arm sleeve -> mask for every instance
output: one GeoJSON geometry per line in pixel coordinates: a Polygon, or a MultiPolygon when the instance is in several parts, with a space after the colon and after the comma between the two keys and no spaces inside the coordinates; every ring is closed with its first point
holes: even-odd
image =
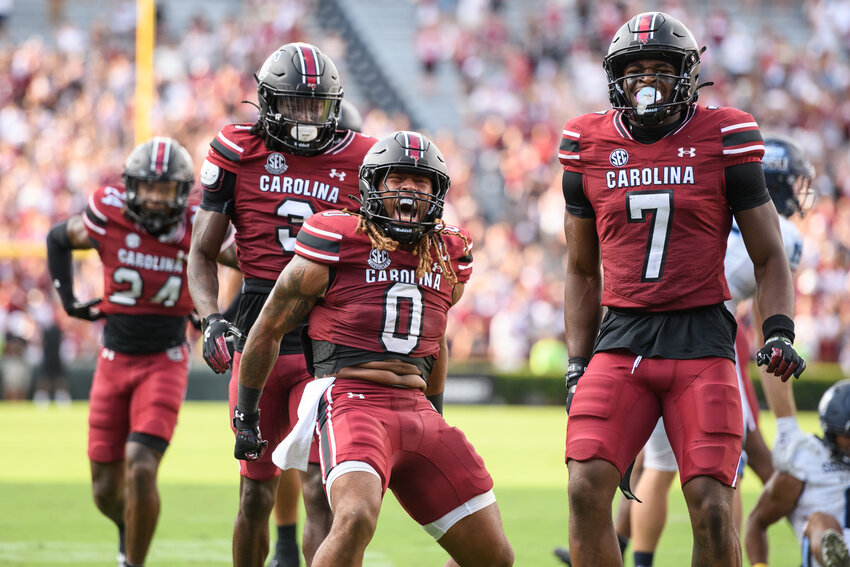
{"type": "Polygon", "coordinates": [[[204,210],[228,215],[232,215],[234,204],[234,194],[237,176],[235,172],[213,165],[212,168],[217,168],[217,171],[209,173],[211,162],[205,160],[204,170],[207,170],[206,175],[202,171],[202,178],[203,194],[200,208],[204,210]]]}
{"type": "Polygon", "coordinates": [[[566,210],[574,216],[584,218],[591,218],[595,217],[595,213],[590,202],[585,195],[583,188],[583,178],[580,173],[564,170],[562,180],[562,189],[566,204],[566,210]]]}
{"type": "Polygon", "coordinates": [[[64,306],[74,304],[73,281],[72,244],[67,233],[67,221],[62,221],[52,227],[48,234],[46,242],[47,252],[48,268],[55,288],[64,306]]]}
{"type": "Polygon", "coordinates": [[[725,180],[727,200],[733,212],[751,209],[770,201],[770,196],[767,190],[762,166],[760,162],[751,162],[725,167],[725,180]]]}

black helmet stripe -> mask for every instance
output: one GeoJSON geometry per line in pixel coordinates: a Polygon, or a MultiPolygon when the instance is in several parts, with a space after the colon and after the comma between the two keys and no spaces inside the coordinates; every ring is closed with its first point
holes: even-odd
{"type": "Polygon", "coordinates": [[[635,16],[634,21],[634,35],[633,40],[637,41],[641,43],[645,43],[649,40],[654,38],[655,25],[658,12],[647,12],[635,16]]]}
{"type": "Polygon", "coordinates": [[[309,85],[319,85],[321,80],[319,66],[318,62],[319,58],[314,47],[306,44],[297,44],[297,52],[301,67],[302,81],[309,85]]]}
{"type": "Polygon", "coordinates": [[[154,137],[151,155],[150,171],[157,175],[161,175],[167,172],[171,152],[172,140],[166,137],[154,137]]]}

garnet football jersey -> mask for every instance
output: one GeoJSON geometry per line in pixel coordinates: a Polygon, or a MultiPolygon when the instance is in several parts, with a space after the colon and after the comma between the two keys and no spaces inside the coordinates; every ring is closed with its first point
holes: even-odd
{"type": "Polygon", "coordinates": [[[194,308],[186,284],[186,261],[191,239],[191,223],[198,205],[188,206],[183,219],[171,233],[159,237],[152,235],[123,214],[126,197],[124,189],[105,185],[91,195],[83,219],[89,237],[94,242],[103,265],[104,283],[104,300],[96,307],[108,315],[160,315],[176,317],[188,315],[194,308]]]}
{"type": "Polygon", "coordinates": [[[604,287],[602,303],[607,306],[654,311],[680,310],[720,303],[730,297],[724,274],[724,258],[732,217],[725,186],[725,168],[735,165],[760,161],[765,149],[757,124],[750,114],[733,108],[695,106],[690,108],[682,125],[654,143],[642,144],[634,139],[626,126],[622,112],[611,111],[580,116],[568,122],[564,127],[559,159],[565,170],[582,174],[584,192],[594,211],[601,247],[604,287]]]}
{"type": "MultiPolygon", "coordinates": [[[[435,260],[432,270],[421,278],[415,277],[420,257],[400,248],[392,252],[375,250],[367,235],[355,232],[359,219],[358,215],[334,211],[314,215],[305,222],[297,238],[295,253],[310,260],[331,266],[335,274],[327,293],[312,309],[309,320],[309,334],[311,338],[374,352],[390,352],[413,357],[421,357],[438,354],[441,339],[445,333],[448,311],[452,304],[453,287],[435,260]]],[[[457,227],[446,226],[442,234],[446,247],[443,255],[454,271],[460,284],[468,281],[472,270],[471,239],[467,232],[457,227]]]]}
{"type": "Polygon", "coordinates": [[[293,255],[296,237],[305,219],[316,213],[330,209],[359,208],[359,204],[349,197],[360,197],[358,173],[364,156],[376,139],[350,131],[322,154],[308,157],[267,150],[261,137],[250,134],[251,124],[226,125],[212,142],[200,176],[206,191],[214,191],[204,181],[205,175],[218,176],[218,167],[236,174],[231,219],[236,231],[239,265],[244,277],[275,280],[293,255]]]}

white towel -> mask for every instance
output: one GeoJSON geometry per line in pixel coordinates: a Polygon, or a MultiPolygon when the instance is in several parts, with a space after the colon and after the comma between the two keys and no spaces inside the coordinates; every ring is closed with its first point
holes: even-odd
{"type": "Polygon", "coordinates": [[[305,388],[297,410],[298,421],[286,438],[274,449],[272,459],[275,465],[284,470],[293,468],[303,471],[307,470],[309,455],[317,418],[318,406],[323,395],[333,382],[336,377],[325,377],[313,381],[305,388]]]}

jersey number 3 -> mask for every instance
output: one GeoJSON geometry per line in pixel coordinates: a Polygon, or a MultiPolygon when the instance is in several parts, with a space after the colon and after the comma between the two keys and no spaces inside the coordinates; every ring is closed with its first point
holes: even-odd
{"type": "Polygon", "coordinates": [[[643,265],[641,281],[646,282],[660,281],[663,273],[672,223],[673,207],[673,196],[672,191],[653,191],[627,192],[628,222],[633,223],[644,223],[649,222],[649,232],[643,265]]]}

